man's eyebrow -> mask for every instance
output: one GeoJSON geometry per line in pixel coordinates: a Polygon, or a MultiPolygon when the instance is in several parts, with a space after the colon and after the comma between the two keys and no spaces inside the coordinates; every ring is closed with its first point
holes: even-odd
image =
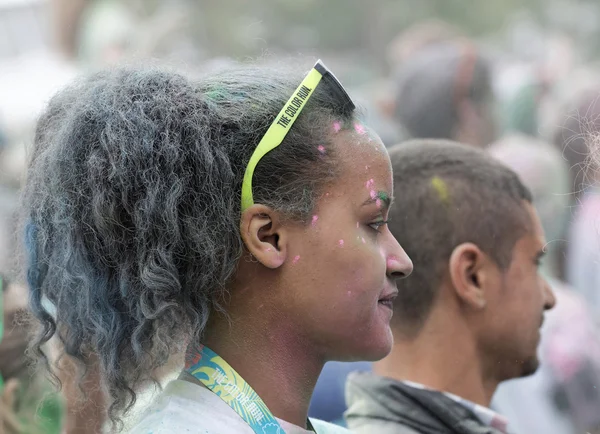
{"type": "Polygon", "coordinates": [[[385,208],[389,208],[393,202],[393,198],[386,192],[384,191],[380,191],[373,195],[372,193],[371,197],[366,200],[361,206],[365,206],[373,204],[379,202],[377,201],[383,202],[385,208]]]}

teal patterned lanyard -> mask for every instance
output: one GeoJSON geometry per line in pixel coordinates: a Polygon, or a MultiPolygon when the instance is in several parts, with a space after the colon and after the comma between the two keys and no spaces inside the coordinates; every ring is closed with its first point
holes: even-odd
{"type": "MultiPolygon", "coordinates": [[[[267,406],[251,387],[227,362],[207,347],[202,345],[197,348],[188,350],[185,371],[193,376],[226,403],[253,429],[256,434],[285,434],[285,432],[267,406]]],[[[314,430],[309,422],[309,429],[314,430]]]]}

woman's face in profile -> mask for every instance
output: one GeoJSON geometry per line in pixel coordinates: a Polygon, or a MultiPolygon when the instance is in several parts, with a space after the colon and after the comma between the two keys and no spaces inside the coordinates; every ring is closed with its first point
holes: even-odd
{"type": "Polygon", "coordinates": [[[284,266],[283,275],[288,299],[282,302],[303,315],[289,316],[292,321],[299,321],[298,329],[304,331],[310,341],[319,343],[317,350],[328,359],[350,360],[355,359],[375,360],[384,357],[391,350],[392,336],[389,324],[392,314],[391,301],[397,292],[395,279],[410,273],[413,264],[387,227],[388,208],[393,194],[393,181],[389,156],[380,139],[360,124],[355,124],[353,129],[340,131],[334,134],[333,143],[335,155],[339,158],[340,176],[336,181],[325,187],[309,224],[299,226],[291,232],[289,259],[284,266]]]}

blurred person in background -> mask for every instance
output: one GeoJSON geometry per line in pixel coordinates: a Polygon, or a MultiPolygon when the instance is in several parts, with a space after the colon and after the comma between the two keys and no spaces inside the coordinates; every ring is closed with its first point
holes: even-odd
{"type": "Polygon", "coordinates": [[[191,2],[182,1],[165,3],[156,2],[108,0],[51,0],[54,36],[58,50],[67,60],[76,61],[87,68],[97,68],[135,59],[152,59],[170,62],[184,63],[192,69],[200,66],[202,61],[208,60],[200,42],[194,35],[197,30],[198,22],[194,20],[202,6],[191,2]]]}
{"type": "Polygon", "coordinates": [[[18,264],[17,255],[16,241],[17,221],[18,217],[17,215],[19,192],[15,190],[13,185],[8,186],[0,184],[0,270],[6,270],[11,274],[18,274],[13,272],[16,268],[18,264]]]}
{"type": "Polygon", "coordinates": [[[94,0],[51,0],[52,10],[52,24],[54,35],[54,40],[59,52],[68,59],[73,60],[77,57],[77,48],[81,27],[81,19],[85,10],[94,0]]]}
{"type": "Polygon", "coordinates": [[[494,139],[496,132],[496,122],[494,118],[494,98],[490,66],[479,50],[469,41],[463,40],[431,45],[412,55],[396,74],[396,85],[395,118],[411,138],[424,138],[449,139],[480,147],[486,146],[494,139]]]}
{"type": "Polygon", "coordinates": [[[597,410],[600,406],[600,333],[584,298],[559,279],[557,255],[560,251],[560,243],[554,242],[561,238],[570,213],[570,189],[568,165],[555,147],[547,143],[524,136],[512,136],[501,140],[490,147],[491,154],[516,172],[524,183],[532,191],[534,205],[538,213],[548,241],[546,248],[547,253],[539,270],[550,284],[557,300],[557,306],[547,314],[542,331],[540,350],[541,367],[532,377],[504,383],[499,387],[493,402],[494,408],[509,418],[513,430],[518,433],[571,434],[594,431],[600,427],[600,416],[597,410]]]}
{"type": "Polygon", "coordinates": [[[573,286],[575,290],[581,294],[592,309],[596,318],[600,315],[600,235],[599,227],[600,209],[600,192],[598,188],[599,172],[597,166],[589,164],[589,146],[600,132],[600,86],[597,91],[589,92],[579,96],[578,109],[566,111],[566,120],[559,126],[555,135],[555,143],[570,167],[570,175],[573,209],[571,222],[567,232],[567,237],[565,273],[566,281],[573,286]]]}
{"type": "Polygon", "coordinates": [[[502,118],[502,129],[504,134],[523,134],[532,137],[538,137],[540,133],[539,126],[540,107],[547,93],[549,85],[541,76],[533,75],[526,83],[521,83],[507,101],[503,103],[501,108],[502,118]]]}
{"type": "Polygon", "coordinates": [[[395,98],[397,85],[395,78],[411,57],[435,45],[459,41],[465,38],[459,29],[440,19],[429,19],[420,21],[397,34],[386,47],[386,61],[387,71],[386,76],[374,82],[368,90],[369,95],[376,111],[379,115],[378,123],[382,125],[382,139],[388,147],[408,139],[409,137],[403,126],[398,123],[395,114],[397,103],[395,98]]]}
{"type": "Polygon", "coordinates": [[[386,48],[386,60],[392,74],[398,71],[412,56],[429,47],[450,42],[459,40],[464,37],[463,33],[456,27],[440,19],[429,19],[417,23],[409,27],[401,32],[393,38],[386,48]]]}
{"type": "Polygon", "coordinates": [[[589,155],[588,142],[600,132],[600,85],[580,90],[556,110],[559,112],[554,115],[556,124],[552,135],[553,142],[569,165],[570,187],[572,194],[572,204],[579,204],[579,200],[584,203],[586,190],[594,185],[595,181],[593,173],[588,173],[588,167],[587,160],[589,155]]]}
{"type": "Polygon", "coordinates": [[[399,294],[394,303],[395,313],[392,319],[394,346],[389,356],[374,364],[374,374],[350,374],[347,386],[348,409],[346,416],[349,428],[355,433],[490,434],[508,433],[508,421],[488,407],[499,382],[530,375],[537,370],[539,362],[536,354],[544,312],[554,306],[555,301],[550,287],[539,271],[546,241],[529,191],[512,171],[484,152],[470,146],[444,141],[420,140],[398,145],[390,149],[394,173],[394,183],[399,199],[391,209],[390,229],[414,260],[414,273],[398,284],[399,294]]]}
{"type": "Polygon", "coordinates": [[[0,341],[0,374],[4,383],[4,388],[0,392],[2,402],[0,406],[0,419],[4,425],[5,433],[10,434],[61,434],[63,404],[60,395],[53,391],[51,384],[46,380],[41,372],[33,372],[30,368],[26,355],[33,324],[26,318],[28,298],[25,287],[9,281],[5,276],[0,276],[1,281],[3,302],[4,332],[0,341]]]}

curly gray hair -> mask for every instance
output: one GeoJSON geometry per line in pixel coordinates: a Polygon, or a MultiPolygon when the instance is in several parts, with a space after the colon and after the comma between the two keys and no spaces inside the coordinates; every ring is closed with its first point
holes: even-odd
{"type": "MultiPolygon", "coordinates": [[[[177,74],[151,69],[122,69],[99,73],[72,85],[53,98],[38,124],[23,200],[28,262],[27,276],[32,298],[32,310],[43,326],[33,348],[45,360],[41,345],[57,334],[67,354],[84,363],[89,353],[96,353],[112,403],[110,413],[114,422],[135,403],[137,388],[148,381],[156,381],[152,373],[191,340],[200,340],[211,311],[218,309],[244,247],[239,233],[241,184],[245,167],[258,142],[302,78],[297,73],[247,66],[221,72],[193,83],[177,74]],[[46,299],[57,309],[52,316],[46,309],[46,299]]],[[[255,201],[281,211],[292,219],[307,223],[321,187],[337,175],[330,131],[334,120],[350,125],[356,113],[340,102],[326,85],[319,85],[281,146],[266,155],[258,165],[253,180],[255,201]],[[325,157],[318,149],[323,145],[327,150],[325,157]]]]}

